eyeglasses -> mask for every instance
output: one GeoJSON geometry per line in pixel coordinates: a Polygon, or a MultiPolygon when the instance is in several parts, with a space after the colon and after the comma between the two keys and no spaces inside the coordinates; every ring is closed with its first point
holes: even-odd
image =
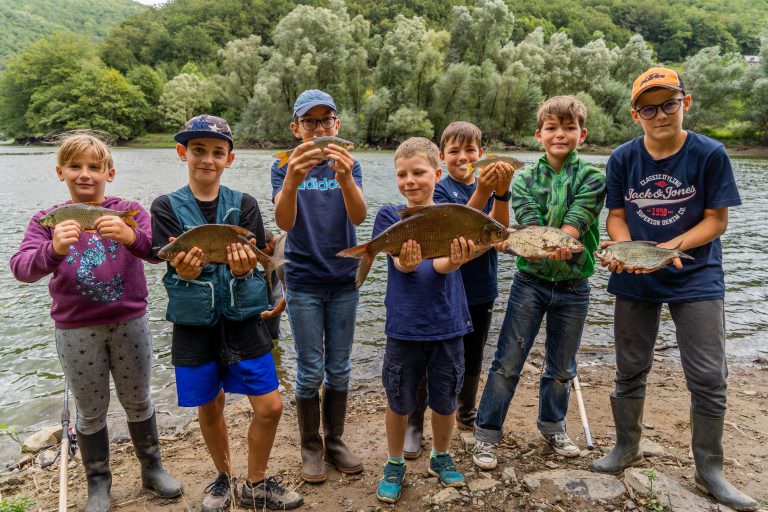
{"type": "Polygon", "coordinates": [[[332,127],[337,118],[333,116],[320,119],[300,119],[299,122],[302,127],[307,130],[315,130],[317,127],[319,125],[326,129],[332,127]]]}
{"type": "Polygon", "coordinates": [[[635,109],[641,119],[650,120],[656,117],[659,107],[665,114],[670,115],[675,113],[679,110],[685,98],[674,98],[666,101],[660,104],[650,105],[645,105],[635,109]]]}

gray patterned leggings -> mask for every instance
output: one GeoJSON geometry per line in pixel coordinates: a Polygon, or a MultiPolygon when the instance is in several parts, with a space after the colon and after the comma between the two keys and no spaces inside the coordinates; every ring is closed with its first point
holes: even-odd
{"type": "Polygon", "coordinates": [[[56,329],[55,336],[58,355],[66,378],[72,391],[77,407],[76,429],[85,434],[94,434],[105,427],[108,407],[110,399],[109,376],[111,371],[119,401],[126,412],[129,422],[145,421],[155,412],[150,394],[150,384],[152,357],[152,343],[148,320],[146,316],[116,324],[68,329],[56,329]]]}

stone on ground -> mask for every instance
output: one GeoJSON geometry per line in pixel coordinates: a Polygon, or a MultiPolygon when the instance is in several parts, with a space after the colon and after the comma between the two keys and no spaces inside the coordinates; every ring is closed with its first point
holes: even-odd
{"type": "Polygon", "coordinates": [[[625,493],[625,487],[618,479],[610,475],[598,474],[583,470],[558,469],[558,470],[537,472],[526,476],[523,481],[528,488],[535,492],[542,485],[553,485],[561,491],[567,494],[584,498],[591,501],[616,499],[625,493]]]}
{"type": "Polygon", "coordinates": [[[42,429],[25,440],[22,446],[22,452],[27,453],[37,453],[49,446],[58,444],[61,439],[61,435],[62,429],[61,425],[51,425],[42,429]]]}
{"type": "MultiPolygon", "coordinates": [[[[678,482],[655,469],[655,475],[653,481],[653,491],[661,505],[667,505],[671,503],[672,510],[699,511],[708,511],[714,509],[723,512],[734,512],[731,508],[720,505],[718,509],[716,504],[700,494],[692,492],[685,488],[678,482]]],[[[624,473],[624,484],[634,492],[646,496],[650,495],[650,480],[647,474],[648,468],[628,468],[624,473]]]]}
{"type": "Polygon", "coordinates": [[[441,505],[449,503],[456,501],[461,500],[462,496],[456,489],[457,488],[447,487],[431,497],[428,501],[432,504],[437,505],[441,505]]]}
{"type": "Polygon", "coordinates": [[[468,486],[471,492],[475,493],[475,492],[492,490],[500,485],[499,481],[493,479],[483,478],[479,478],[481,479],[476,479],[469,482],[468,486]]]}
{"type": "Polygon", "coordinates": [[[664,457],[670,454],[669,450],[666,449],[662,446],[654,441],[646,438],[642,438],[640,444],[640,449],[645,457],[664,457]]]}

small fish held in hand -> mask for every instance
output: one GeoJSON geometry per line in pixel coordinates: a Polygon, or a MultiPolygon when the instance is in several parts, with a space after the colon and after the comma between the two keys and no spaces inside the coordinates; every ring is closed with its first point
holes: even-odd
{"type": "Polygon", "coordinates": [[[75,203],[59,207],[49,212],[38,220],[41,225],[47,227],[54,227],[60,223],[67,220],[75,220],[85,230],[90,231],[94,230],[94,225],[99,218],[103,216],[118,216],[130,227],[138,227],[134,217],[139,211],[135,210],[123,211],[104,208],[94,203],[75,203]]]}
{"type": "MultiPolygon", "coordinates": [[[[342,147],[348,150],[354,149],[354,143],[348,140],[335,136],[322,136],[304,140],[303,142],[313,141],[313,145],[312,149],[318,148],[322,150],[332,144],[342,147]]],[[[281,152],[280,152],[272,156],[280,159],[277,167],[282,167],[289,159],[293,151],[293,149],[281,152]]]]}
{"type": "Polygon", "coordinates": [[[556,227],[535,225],[517,225],[509,227],[509,235],[503,245],[503,252],[526,258],[533,259],[547,258],[558,249],[568,248],[574,253],[583,252],[584,246],[580,241],[556,227]]]}
{"type": "Polygon", "coordinates": [[[496,162],[504,162],[510,164],[516,172],[518,170],[525,166],[524,162],[510,156],[498,155],[489,153],[485,158],[472,162],[468,163],[463,167],[469,172],[477,171],[481,174],[484,168],[496,162]]]}
{"type": "Polygon", "coordinates": [[[634,269],[643,270],[656,270],[664,267],[673,262],[674,258],[681,258],[693,260],[694,258],[687,254],[677,249],[667,249],[658,247],[656,242],[648,241],[625,241],[609,245],[604,248],[596,250],[594,254],[600,259],[609,260],[616,260],[625,266],[629,266],[634,269]]]}

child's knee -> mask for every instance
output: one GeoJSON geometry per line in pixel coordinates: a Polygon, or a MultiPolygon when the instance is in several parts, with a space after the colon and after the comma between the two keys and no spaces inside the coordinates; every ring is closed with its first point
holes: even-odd
{"type": "Polygon", "coordinates": [[[275,394],[268,399],[259,401],[253,408],[254,416],[253,420],[262,423],[278,423],[281,417],[283,409],[282,401],[279,394],[275,394]]]}

